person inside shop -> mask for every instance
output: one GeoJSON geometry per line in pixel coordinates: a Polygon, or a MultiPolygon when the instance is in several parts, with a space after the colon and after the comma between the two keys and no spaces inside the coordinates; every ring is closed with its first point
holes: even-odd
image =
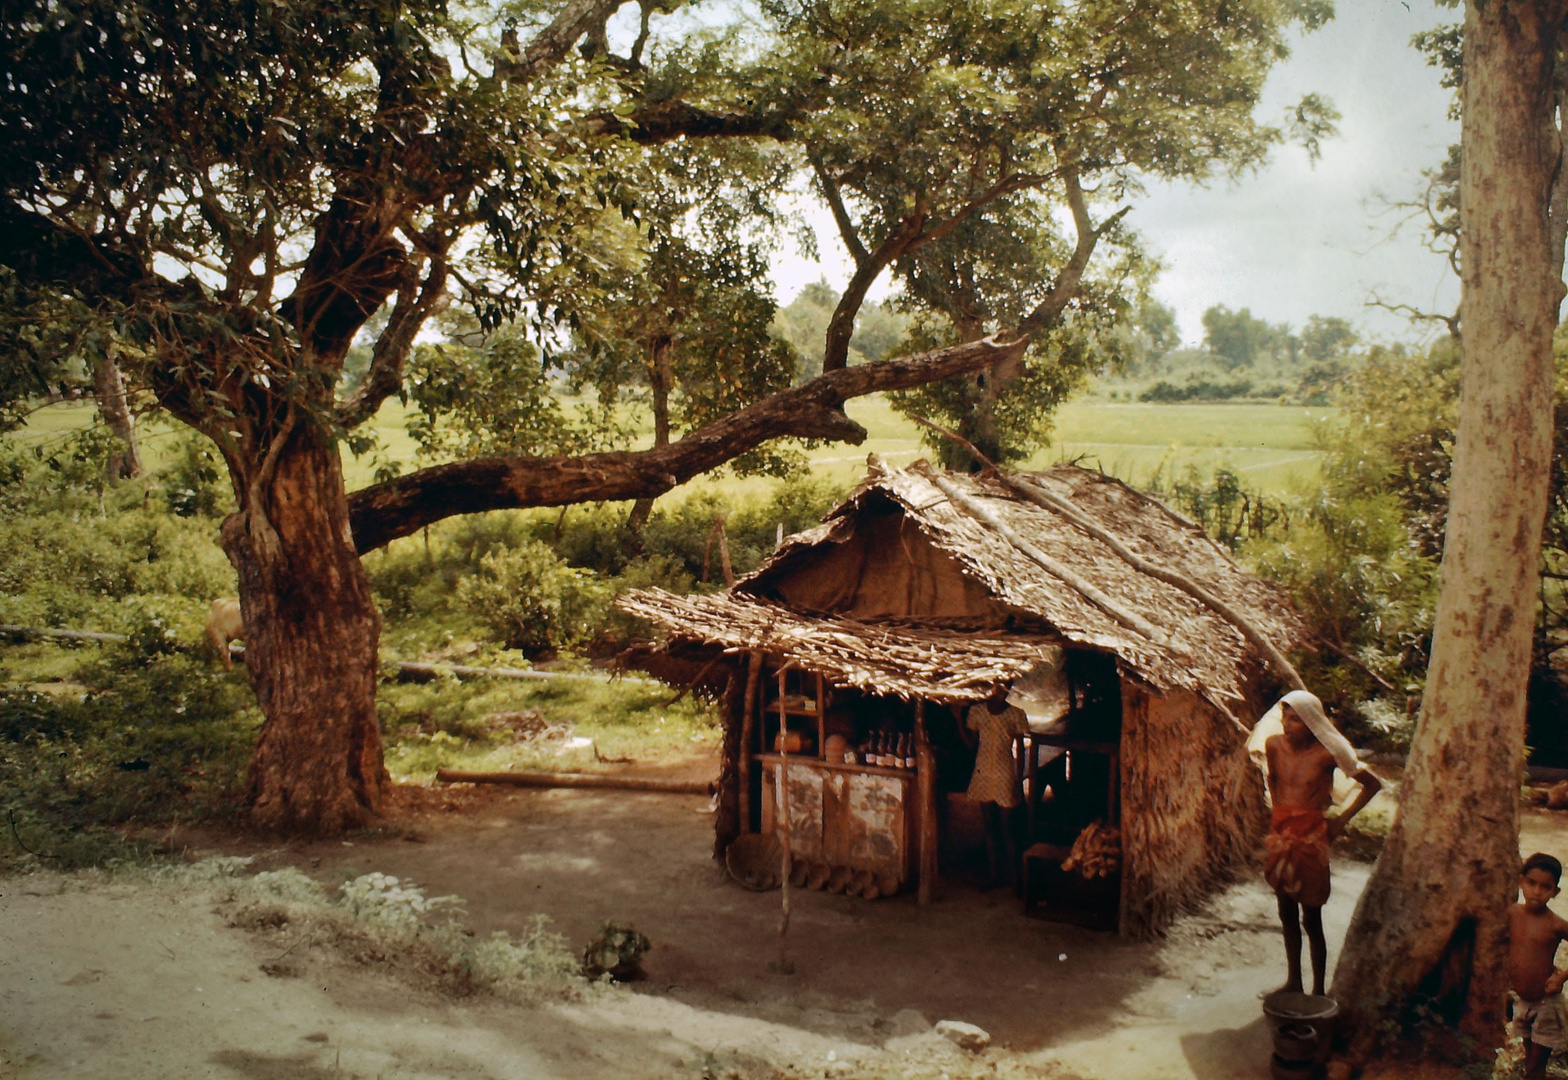
{"type": "Polygon", "coordinates": [[[964,727],[974,735],[971,745],[978,741],[975,764],[967,792],[967,799],[980,805],[984,822],[989,873],[987,887],[996,887],[1012,883],[1018,859],[1014,820],[1015,810],[1021,803],[1021,789],[1014,749],[1016,739],[1028,732],[1028,720],[1024,711],[1008,703],[1009,687],[998,685],[987,700],[968,708],[964,727]]]}

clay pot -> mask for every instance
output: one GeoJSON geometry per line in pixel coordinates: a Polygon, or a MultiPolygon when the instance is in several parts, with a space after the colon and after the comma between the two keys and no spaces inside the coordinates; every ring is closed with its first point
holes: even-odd
{"type": "Polygon", "coordinates": [[[877,890],[881,896],[894,896],[900,891],[901,883],[897,876],[891,873],[883,873],[876,876],[877,890]]]}
{"type": "Polygon", "coordinates": [[[853,873],[850,868],[841,866],[834,868],[827,882],[826,888],[830,892],[838,894],[844,893],[853,877],[853,873]]]}
{"type": "Polygon", "coordinates": [[[850,889],[850,895],[862,896],[867,899],[876,899],[880,894],[876,884],[875,876],[870,870],[860,870],[855,876],[850,889]]]}
{"type": "Polygon", "coordinates": [[[789,754],[808,754],[811,750],[815,741],[808,734],[796,731],[789,731],[786,733],[780,732],[775,739],[775,751],[782,751],[786,749],[789,754]]]}
{"type": "Polygon", "coordinates": [[[816,890],[823,889],[833,872],[826,864],[818,863],[812,865],[806,883],[807,887],[816,890]]]}

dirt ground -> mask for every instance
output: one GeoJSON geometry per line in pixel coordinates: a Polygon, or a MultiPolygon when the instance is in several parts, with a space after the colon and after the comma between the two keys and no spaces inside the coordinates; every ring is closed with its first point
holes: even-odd
{"type": "MultiPolygon", "coordinates": [[[[420,800],[374,836],[270,849],[241,837],[190,836],[193,849],[257,855],[253,869],[294,866],[329,884],[378,870],[463,899],[474,931],[524,931],[539,912],[579,950],[605,920],[629,921],[653,940],[643,982],[570,1001],[519,1006],[483,996],[455,999],[399,981],[377,966],[351,963],[315,941],[232,929],[206,889],[175,889],[126,877],[32,875],[0,879],[0,1077],[50,1078],[316,1080],[340,1077],[385,1078],[897,1077],[1040,1076],[1089,1080],[1221,1080],[1268,1077],[1268,1047],[1257,998],[1282,980],[1283,964],[1271,897],[1257,880],[1239,883],[1153,944],[1023,916],[1013,894],[948,883],[928,908],[908,896],[874,902],[797,890],[788,945],[793,974],[775,972],[780,893],[749,893],[728,882],[710,858],[712,818],[700,797],[616,792],[493,790],[420,800]],[[929,1029],[940,1019],[966,1020],[991,1032],[994,1046],[980,1055],[959,1051],[929,1029]],[[299,977],[271,978],[260,967],[276,960],[287,943],[299,977]]],[[[1333,962],[1368,866],[1339,859],[1326,919],[1333,962]]],[[[1568,851],[1568,825],[1543,811],[1528,811],[1522,847],[1568,851]]]]}

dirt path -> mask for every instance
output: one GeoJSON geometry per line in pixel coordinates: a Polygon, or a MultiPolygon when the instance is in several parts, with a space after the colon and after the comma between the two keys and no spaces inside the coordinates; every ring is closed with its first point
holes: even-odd
{"type": "MultiPolygon", "coordinates": [[[[578,791],[525,791],[483,796],[467,814],[437,814],[403,823],[405,836],[299,846],[258,854],[255,869],[293,865],[332,885],[376,869],[464,899],[473,929],[521,932],[541,912],[579,949],[606,918],[633,923],[653,940],[645,982],[571,1003],[518,1006],[484,998],[453,1000],[342,959],[314,941],[295,942],[301,978],[270,978],[259,969],[295,938],[231,929],[206,891],[83,877],[0,878],[0,1076],[174,1078],[482,1077],[489,1078],[894,1076],[1039,1075],[1063,1077],[1222,1080],[1266,1077],[1268,1048],[1256,998],[1283,975],[1271,898],[1257,882],[1241,883],[1153,945],[1020,916],[1012,894],[947,887],[939,903],[923,909],[907,897],[875,902],[797,892],[790,941],[795,974],[773,974],[779,895],[748,893],[726,882],[709,858],[711,821],[700,798],[578,791]],[[969,1020],[993,1033],[994,1048],[979,1057],[956,1051],[928,1030],[939,1019],[969,1020]]],[[[1327,915],[1332,964],[1368,867],[1341,861],[1327,915]]],[[[1552,815],[1528,812],[1523,847],[1568,850],[1568,833],[1552,815]]],[[[232,838],[221,846],[256,855],[232,838]]]]}

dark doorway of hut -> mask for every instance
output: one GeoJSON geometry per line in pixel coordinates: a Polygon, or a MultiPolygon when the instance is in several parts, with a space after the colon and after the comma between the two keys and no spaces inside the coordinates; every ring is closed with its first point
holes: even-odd
{"type": "MultiPolygon", "coordinates": [[[[964,738],[966,712],[972,706],[875,694],[835,682],[766,653],[742,713],[743,832],[787,838],[788,885],[875,900],[913,890],[921,903],[938,899],[945,890],[992,886],[981,807],[966,798],[976,757],[971,739],[964,738]]],[[[1013,756],[1022,802],[1007,815],[1017,861],[1006,881],[1013,885],[1025,914],[1112,932],[1120,927],[1122,877],[1120,863],[1121,687],[1113,655],[1068,648],[1022,681],[1010,698],[1030,715],[1029,732],[1016,738],[1013,756]]]]}

